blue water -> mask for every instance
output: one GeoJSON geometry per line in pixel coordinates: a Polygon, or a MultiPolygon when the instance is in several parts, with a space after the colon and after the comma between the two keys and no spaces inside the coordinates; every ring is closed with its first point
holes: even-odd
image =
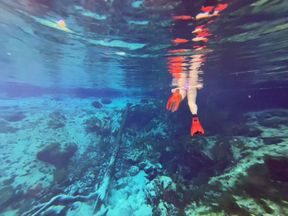
{"type": "Polygon", "coordinates": [[[51,1],[37,0],[0,0],[0,7],[0,191],[0,215],[72,215],[140,216],[159,215],[163,216],[194,215],[288,215],[288,101],[288,45],[287,41],[288,27],[287,20],[288,4],[285,0],[269,1],[265,0],[205,1],[132,0],[128,1],[112,0],[51,1]],[[177,112],[170,112],[166,108],[174,110],[176,101],[181,102],[177,112]],[[201,133],[202,126],[204,134],[191,135],[191,128],[201,133]],[[192,121],[197,113],[201,127],[192,121]],[[169,108],[169,99],[175,105],[169,108]]]}

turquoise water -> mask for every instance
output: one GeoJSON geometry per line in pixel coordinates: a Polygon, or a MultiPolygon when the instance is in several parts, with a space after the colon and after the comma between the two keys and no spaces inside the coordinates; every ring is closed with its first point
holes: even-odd
{"type": "Polygon", "coordinates": [[[288,104],[286,99],[288,94],[287,3],[283,1],[195,1],[141,0],[133,1],[101,0],[63,1],[23,0],[10,1],[0,0],[0,69],[0,216],[53,215],[159,216],[226,215],[288,215],[288,131],[288,104]],[[178,98],[180,105],[176,112],[168,112],[174,109],[178,98]],[[194,123],[196,113],[199,120],[194,123]],[[169,100],[173,106],[169,107],[169,100]]]}

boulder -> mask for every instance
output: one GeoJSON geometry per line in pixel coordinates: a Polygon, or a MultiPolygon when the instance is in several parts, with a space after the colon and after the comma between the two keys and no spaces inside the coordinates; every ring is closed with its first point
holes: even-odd
{"type": "Polygon", "coordinates": [[[92,104],[92,106],[96,108],[97,109],[99,109],[103,107],[103,106],[100,102],[96,101],[95,100],[92,104]]]}
{"type": "Polygon", "coordinates": [[[65,168],[68,164],[70,160],[71,157],[73,156],[77,149],[77,146],[74,144],[70,144],[66,145],[66,147],[62,149],[59,143],[52,143],[45,147],[41,151],[37,153],[37,159],[41,161],[46,162],[53,165],[57,168],[65,168]]]}

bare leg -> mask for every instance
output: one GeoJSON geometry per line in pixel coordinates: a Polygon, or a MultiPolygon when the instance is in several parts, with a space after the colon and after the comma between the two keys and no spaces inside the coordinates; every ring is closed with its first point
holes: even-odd
{"type": "Polygon", "coordinates": [[[197,115],[198,107],[196,103],[197,91],[197,89],[195,88],[191,88],[193,89],[189,89],[187,96],[188,102],[189,107],[192,114],[193,115],[197,115]]]}
{"type": "Polygon", "coordinates": [[[196,103],[197,94],[197,90],[201,88],[202,84],[199,80],[199,76],[201,64],[203,61],[202,59],[204,56],[200,54],[196,55],[193,55],[191,59],[191,63],[189,68],[188,89],[187,94],[188,104],[191,112],[193,116],[192,119],[191,135],[202,134],[204,134],[204,131],[199,120],[197,115],[198,107],[196,103]]]}

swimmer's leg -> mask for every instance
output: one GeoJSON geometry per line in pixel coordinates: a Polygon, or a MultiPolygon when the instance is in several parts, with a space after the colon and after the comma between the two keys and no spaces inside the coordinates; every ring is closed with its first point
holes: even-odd
{"type": "Polygon", "coordinates": [[[197,88],[191,88],[193,89],[189,89],[187,96],[188,102],[189,107],[192,114],[192,118],[191,135],[193,136],[199,134],[203,135],[204,133],[204,131],[197,115],[198,109],[198,107],[196,103],[197,92],[197,88]]]}

